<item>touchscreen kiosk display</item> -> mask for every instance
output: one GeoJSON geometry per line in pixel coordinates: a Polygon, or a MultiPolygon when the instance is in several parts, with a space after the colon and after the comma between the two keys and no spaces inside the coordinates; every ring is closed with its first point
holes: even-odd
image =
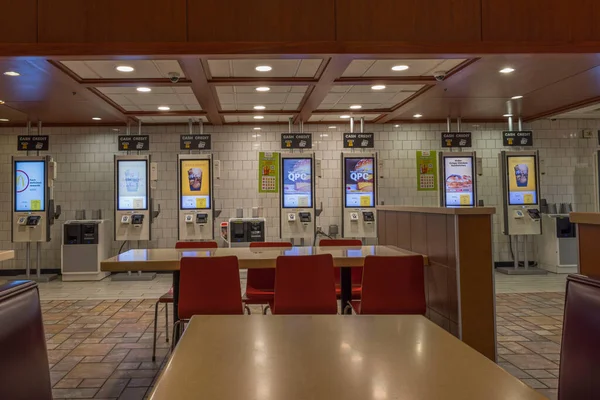
{"type": "Polygon", "coordinates": [[[15,212],[45,211],[46,178],[45,171],[45,162],[39,160],[31,161],[15,161],[14,169],[15,173],[14,180],[15,212]]]}
{"type": "Polygon", "coordinates": [[[474,206],[473,157],[444,157],[445,201],[447,207],[466,206],[474,206]]]}
{"type": "Polygon", "coordinates": [[[507,161],[508,175],[509,205],[533,205],[537,204],[537,184],[536,179],[537,175],[536,168],[535,156],[508,156],[507,161]]]}
{"type": "Polygon", "coordinates": [[[183,159],[180,162],[180,171],[181,175],[180,180],[181,183],[180,192],[181,197],[180,204],[181,209],[211,209],[211,179],[210,160],[206,159],[191,160],[183,159]]]}
{"type": "Polygon", "coordinates": [[[117,160],[117,175],[118,179],[117,186],[117,198],[118,202],[117,207],[118,211],[131,210],[148,210],[148,204],[147,160],[117,160]]]}
{"type": "Polygon", "coordinates": [[[374,163],[375,161],[373,157],[365,158],[345,158],[345,178],[344,182],[345,188],[345,207],[375,207],[374,178],[374,163]]]}
{"type": "Polygon", "coordinates": [[[312,190],[312,158],[282,158],[283,168],[282,172],[283,176],[283,208],[312,208],[312,201],[313,197],[312,190]]]}

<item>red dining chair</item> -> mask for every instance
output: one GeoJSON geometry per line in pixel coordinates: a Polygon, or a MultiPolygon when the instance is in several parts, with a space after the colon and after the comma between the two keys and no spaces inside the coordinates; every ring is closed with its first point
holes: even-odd
{"type": "MultiPolygon", "coordinates": [[[[171,287],[168,292],[159,297],[158,301],[155,304],[155,309],[153,345],[153,350],[152,361],[155,361],[157,330],[158,308],[159,304],[165,304],[165,341],[169,343],[168,318],[168,304],[173,304],[173,287],[171,287]]],[[[186,248],[193,249],[215,249],[219,247],[216,241],[195,242],[180,242],[182,241],[176,243],[176,249],[182,249],[186,248]]]]}
{"type": "MultiPolygon", "coordinates": [[[[243,300],[246,305],[250,304],[257,305],[267,305],[273,301],[274,296],[275,274],[275,268],[252,268],[247,270],[247,274],[246,291],[244,295],[243,300]]],[[[291,242],[251,242],[249,248],[268,248],[281,247],[290,248],[293,246],[291,242]]],[[[267,306],[262,310],[264,315],[267,311],[267,306]]]]}
{"type": "Polygon", "coordinates": [[[226,256],[222,257],[208,257],[204,258],[194,257],[182,257],[180,263],[180,275],[178,313],[179,319],[173,326],[173,346],[175,342],[175,333],[179,324],[185,324],[193,315],[243,315],[243,306],[241,298],[241,293],[238,260],[236,256],[226,256]]]}
{"type": "Polygon", "coordinates": [[[423,256],[416,255],[414,256],[366,256],[363,269],[362,294],[360,301],[352,301],[350,305],[357,314],[425,314],[426,309],[423,256]]]}
{"type": "Polygon", "coordinates": [[[337,302],[335,290],[333,259],[329,253],[319,255],[297,256],[278,256],[276,263],[275,290],[274,299],[270,307],[273,314],[337,314],[337,302]]]}
{"type": "MultiPolygon", "coordinates": [[[[358,267],[352,267],[351,270],[352,294],[352,299],[360,299],[361,293],[362,272],[362,268],[358,267]]],[[[358,239],[321,239],[318,245],[323,247],[332,246],[342,247],[345,246],[362,246],[362,241],[358,239]]],[[[339,268],[335,268],[336,295],[339,299],[341,296],[341,272],[339,268]]]]}

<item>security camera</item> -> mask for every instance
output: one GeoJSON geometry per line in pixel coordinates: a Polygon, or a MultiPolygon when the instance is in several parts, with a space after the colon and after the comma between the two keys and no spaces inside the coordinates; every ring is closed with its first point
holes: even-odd
{"type": "Polygon", "coordinates": [[[167,74],[169,79],[172,83],[176,83],[178,82],[180,78],[180,74],[177,72],[170,72],[167,74]]]}
{"type": "Polygon", "coordinates": [[[433,75],[436,80],[438,81],[442,81],[446,78],[447,74],[447,71],[435,71],[433,75]]]}

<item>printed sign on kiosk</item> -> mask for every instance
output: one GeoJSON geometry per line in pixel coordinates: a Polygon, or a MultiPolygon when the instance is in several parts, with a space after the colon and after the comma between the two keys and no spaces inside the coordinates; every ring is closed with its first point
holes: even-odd
{"type": "Polygon", "coordinates": [[[280,233],[281,238],[294,240],[299,239],[303,243],[314,241],[315,227],[315,206],[314,195],[315,187],[314,154],[307,155],[300,153],[298,154],[282,154],[280,158],[281,163],[280,168],[282,187],[280,201],[281,228],[280,233]]]}
{"type": "Polygon", "coordinates": [[[464,153],[452,152],[442,152],[440,155],[440,166],[442,170],[440,176],[440,205],[443,207],[473,207],[477,204],[475,163],[476,157],[475,152],[464,153]]]}
{"type": "Polygon", "coordinates": [[[146,155],[142,156],[137,156],[129,155],[127,156],[115,156],[115,188],[116,196],[115,219],[115,240],[150,240],[150,192],[149,175],[150,157],[146,155]]]}
{"type": "Polygon", "coordinates": [[[376,204],[376,196],[377,160],[376,153],[342,153],[343,205],[343,224],[342,229],[343,237],[348,238],[363,238],[376,237],[376,222],[375,213],[373,210],[376,204]]]}
{"type": "Polygon", "coordinates": [[[210,240],[214,239],[214,234],[213,223],[214,219],[212,194],[213,190],[212,169],[212,155],[208,154],[191,154],[189,155],[178,155],[179,207],[178,228],[179,240],[210,240]]]}

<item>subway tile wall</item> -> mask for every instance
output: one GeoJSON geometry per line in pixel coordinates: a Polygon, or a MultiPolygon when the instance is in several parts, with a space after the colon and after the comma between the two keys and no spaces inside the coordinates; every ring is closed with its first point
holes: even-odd
{"type": "MultiPolygon", "coordinates": [[[[43,133],[51,135],[50,152],[58,164],[58,177],[55,183],[55,201],[62,206],[63,214],[52,228],[52,242],[42,244],[42,268],[60,268],[62,225],[66,220],[74,219],[76,210],[86,209],[89,217],[93,209],[101,209],[105,218],[112,220],[114,207],[113,156],[116,152],[118,132],[109,127],[43,128],[43,133]]],[[[268,239],[276,240],[279,235],[279,197],[275,194],[257,194],[258,151],[280,151],[280,133],[288,131],[288,125],[264,125],[261,131],[252,130],[254,126],[205,126],[205,133],[212,133],[214,159],[222,161],[221,178],[215,182],[215,206],[223,211],[215,226],[215,237],[219,236],[219,223],[235,215],[235,209],[241,206],[249,217],[252,207],[262,207],[266,218],[268,239]]],[[[600,120],[542,120],[523,126],[534,131],[534,149],[539,149],[542,163],[541,196],[551,203],[571,203],[577,211],[594,211],[594,195],[593,153],[599,143],[595,133],[600,127],[600,120]],[[584,139],[581,132],[583,128],[592,129],[595,138],[584,139]]],[[[375,133],[376,148],[383,163],[379,185],[379,200],[388,205],[413,205],[434,206],[438,205],[438,194],[430,192],[416,192],[416,150],[441,150],[439,133],[446,130],[445,124],[427,124],[377,125],[366,124],[366,131],[375,133]]],[[[131,247],[173,247],[177,237],[177,213],[176,160],[179,149],[179,135],[188,133],[188,126],[144,126],[143,132],[151,135],[151,159],[159,164],[157,188],[153,191],[154,203],[161,205],[161,214],[152,226],[152,242],[133,243],[131,247]]],[[[501,131],[506,128],[503,124],[463,124],[463,130],[473,131],[473,149],[483,161],[483,169],[478,179],[478,196],[486,205],[498,207],[494,220],[494,253],[496,261],[511,261],[511,256],[507,238],[501,234],[501,190],[499,185],[498,154],[502,149],[501,131]]],[[[317,180],[317,206],[322,202],[324,211],[316,222],[327,232],[329,225],[341,225],[341,181],[340,154],[342,150],[342,135],[348,124],[338,124],[334,130],[325,125],[306,125],[306,132],[313,132],[313,148],[317,159],[322,160],[322,177],[317,180]]],[[[10,243],[11,183],[11,156],[16,154],[16,135],[25,133],[22,128],[0,128],[0,249],[16,249],[16,259],[0,264],[1,269],[25,268],[25,245],[10,243]]],[[[115,255],[122,243],[114,242],[112,247],[115,255]]],[[[36,259],[32,251],[33,266],[36,259]]]]}

